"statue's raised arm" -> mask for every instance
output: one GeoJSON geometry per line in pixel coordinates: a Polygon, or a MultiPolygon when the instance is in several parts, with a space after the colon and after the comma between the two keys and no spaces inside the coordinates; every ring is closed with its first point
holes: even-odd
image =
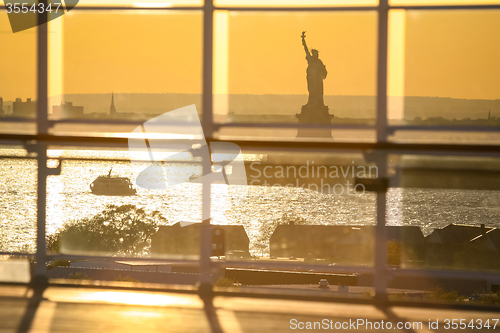
{"type": "Polygon", "coordinates": [[[305,39],[306,36],[305,35],[306,31],[303,31],[301,36],[302,38],[302,43],[304,47],[305,52],[307,57],[311,57],[311,55],[308,49],[305,39]]]}

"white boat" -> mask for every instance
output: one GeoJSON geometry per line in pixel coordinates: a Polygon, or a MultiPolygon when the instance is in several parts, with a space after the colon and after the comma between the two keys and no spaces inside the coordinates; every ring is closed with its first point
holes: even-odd
{"type": "Polygon", "coordinates": [[[136,189],[133,188],[132,183],[129,178],[125,177],[111,176],[111,168],[108,175],[100,176],[93,181],[90,185],[90,188],[93,194],[98,195],[121,196],[130,196],[136,194],[136,189]]]}

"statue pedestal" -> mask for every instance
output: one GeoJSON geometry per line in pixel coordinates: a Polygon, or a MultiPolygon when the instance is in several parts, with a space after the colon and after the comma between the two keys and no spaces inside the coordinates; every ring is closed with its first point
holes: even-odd
{"type": "MultiPolygon", "coordinates": [[[[331,121],[334,115],[329,114],[329,110],[328,106],[322,105],[312,105],[306,104],[301,108],[301,113],[296,115],[298,119],[299,124],[311,124],[322,125],[331,124],[331,121]]],[[[298,129],[297,137],[322,138],[328,138],[333,139],[331,132],[331,129],[298,129]]]]}

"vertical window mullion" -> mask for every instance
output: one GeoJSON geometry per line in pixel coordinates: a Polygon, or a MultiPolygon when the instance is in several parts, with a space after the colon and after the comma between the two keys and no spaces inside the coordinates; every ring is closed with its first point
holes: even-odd
{"type": "MultiPolygon", "coordinates": [[[[213,22],[214,11],[213,0],[205,0],[203,11],[203,73],[202,106],[202,119],[203,131],[207,141],[213,138],[213,116],[212,114],[213,104],[213,31],[214,27],[213,22]]],[[[200,271],[201,275],[200,280],[201,284],[200,289],[200,293],[211,291],[211,260],[212,246],[211,219],[202,220],[200,228],[200,271]]],[[[202,217],[210,216],[211,198],[211,186],[209,182],[202,183],[202,217]]],[[[211,171],[211,163],[203,163],[203,174],[209,174],[211,171]]]]}
{"type": "MultiPolygon", "coordinates": [[[[378,15],[378,36],[377,79],[377,120],[376,124],[377,138],[377,143],[382,143],[387,141],[387,101],[388,35],[388,0],[379,0],[378,15]]],[[[386,303],[387,299],[387,295],[386,291],[387,285],[387,247],[385,222],[386,216],[386,189],[377,191],[376,208],[375,247],[375,262],[374,266],[375,274],[374,280],[375,300],[378,304],[382,305],[386,303]]],[[[380,178],[387,178],[387,156],[385,151],[378,151],[376,160],[380,178]]]]}
{"type": "MultiPolygon", "coordinates": [[[[36,249],[35,284],[42,285],[46,284],[47,280],[46,271],[46,229],[47,165],[47,147],[45,142],[37,141],[37,214],[36,249]]],[[[37,133],[39,136],[48,134],[48,32],[47,23],[37,25],[37,116],[36,120],[37,124],[37,133]]],[[[47,22],[47,12],[38,13],[38,18],[39,22],[47,22]]],[[[42,0],[39,2],[44,4],[44,8],[47,7],[48,0],[42,0]]]]}

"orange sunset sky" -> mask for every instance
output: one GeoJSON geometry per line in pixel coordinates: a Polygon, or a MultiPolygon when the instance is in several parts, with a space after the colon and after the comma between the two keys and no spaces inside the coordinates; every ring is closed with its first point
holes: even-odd
{"type": "MultiPolygon", "coordinates": [[[[202,31],[202,12],[156,12],[142,11],[106,12],[73,11],[50,24],[50,94],[101,93],[201,93],[202,31]]],[[[328,76],[324,83],[326,95],[375,95],[376,77],[377,12],[295,13],[231,13],[221,12],[216,15],[215,68],[215,92],[237,94],[307,94],[305,72],[307,64],[300,37],[302,31],[307,30],[307,41],[310,48],[317,48],[328,70],[328,76]]],[[[470,11],[407,11],[393,16],[390,26],[390,94],[412,96],[433,96],[474,99],[500,99],[500,11],[470,11]]],[[[6,100],[35,97],[35,29],[12,34],[6,14],[4,10],[0,14],[0,37],[2,60],[0,64],[0,96],[6,100]]]]}

